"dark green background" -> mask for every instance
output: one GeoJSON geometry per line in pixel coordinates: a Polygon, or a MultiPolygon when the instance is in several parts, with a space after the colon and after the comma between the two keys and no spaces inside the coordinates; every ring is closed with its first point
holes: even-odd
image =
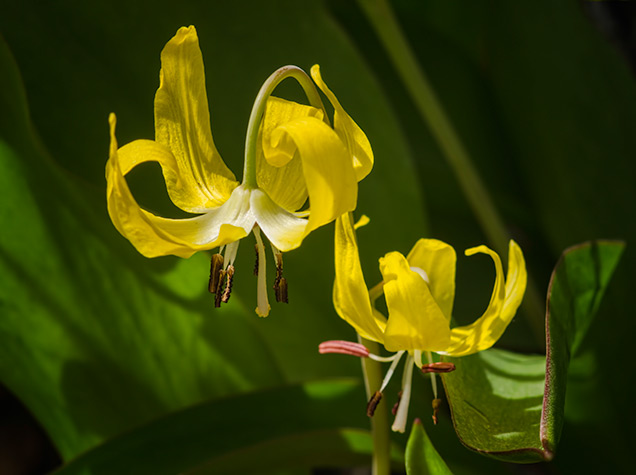
{"type": "MultiPolygon", "coordinates": [[[[288,1],[186,2],[48,2],[0,0],[2,45],[0,111],[1,176],[0,235],[0,381],[29,408],[67,459],[99,442],[166,413],[216,398],[320,378],[360,375],[355,358],[317,356],[316,345],[324,339],[353,338],[353,331],[337,317],[331,306],[332,230],[329,226],[312,234],[300,249],[286,255],[285,268],[290,285],[290,306],[275,306],[268,320],[256,318],[252,243],[247,240],[239,250],[235,292],[228,307],[215,311],[206,292],[208,257],[144,259],[113,228],[106,215],[104,168],[108,148],[107,114],[117,112],[119,143],[153,136],[152,103],[158,80],[160,50],[181,25],[196,24],[203,52],[214,139],[226,163],[240,176],[245,131],[251,104],[263,80],[280,65],[295,64],[306,69],[320,62],[324,78],[370,139],[376,156],[375,171],[361,184],[358,212],[370,215],[372,223],[359,233],[368,285],[379,279],[376,259],[391,249],[406,252],[421,235],[443,239],[460,250],[486,241],[451,172],[361,11],[353,2],[288,1]],[[29,116],[20,94],[24,87],[29,116]]],[[[551,270],[563,248],[593,238],[625,239],[627,250],[597,317],[574,362],[567,393],[566,424],[556,460],[545,470],[570,472],[578,470],[627,471],[634,439],[631,396],[636,368],[630,350],[636,325],[631,304],[634,238],[636,89],[627,60],[594,26],[578,1],[507,2],[486,0],[470,2],[398,1],[393,4],[409,40],[474,161],[510,231],[524,250],[532,279],[544,294],[551,270]]],[[[460,445],[445,415],[437,429],[429,428],[430,388],[418,378],[411,415],[423,416],[431,439],[455,472],[510,468],[472,454],[460,445]]],[[[459,258],[455,317],[461,322],[473,320],[488,302],[493,273],[487,260],[459,258]]],[[[149,166],[130,179],[141,204],[172,214],[158,171],[149,166]]],[[[542,351],[520,315],[500,342],[505,348],[542,351]]],[[[364,408],[364,397],[360,389],[360,403],[342,404],[342,420],[365,424],[349,414],[364,408]]],[[[296,88],[286,87],[281,94],[298,98],[296,88]]]]}

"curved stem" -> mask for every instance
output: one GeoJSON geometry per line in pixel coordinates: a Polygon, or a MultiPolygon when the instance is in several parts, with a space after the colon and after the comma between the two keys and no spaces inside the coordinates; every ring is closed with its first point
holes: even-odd
{"type": "MultiPolygon", "coordinates": [[[[433,135],[455,175],[473,211],[492,246],[502,255],[507,255],[509,235],[497,211],[488,191],[481,180],[471,158],[417,60],[397,21],[387,0],[357,0],[362,8],[381,41],[410,94],[421,117],[428,124],[433,135]]],[[[529,279],[523,304],[526,316],[538,342],[544,342],[544,306],[537,290],[529,279]]]]}
{"type": "Polygon", "coordinates": [[[320,96],[314,84],[309,76],[301,69],[296,66],[290,65],[281,67],[277,70],[264,82],[255,100],[249,119],[246,139],[245,150],[243,183],[246,187],[257,188],[256,177],[256,146],[260,125],[264,113],[267,100],[277,86],[285,79],[291,77],[295,79],[303,89],[307,97],[310,104],[314,107],[322,110],[325,118],[327,117],[325,109],[320,96]]]}
{"type": "MultiPolygon", "coordinates": [[[[371,419],[371,425],[374,449],[372,464],[372,475],[390,475],[390,427],[388,413],[385,400],[381,400],[376,408],[374,416],[371,419]]],[[[368,400],[381,387],[382,381],[382,368],[380,363],[369,358],[361,358],[363,375],[368,400]]],[[[379,344],[362,338],[358,336],[359,342],[368,348],[370,353],[379,354],[379,344]]]]}

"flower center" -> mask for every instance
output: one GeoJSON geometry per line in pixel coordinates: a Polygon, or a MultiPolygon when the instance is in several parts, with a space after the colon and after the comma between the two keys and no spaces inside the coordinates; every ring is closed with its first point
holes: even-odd
{"type": "MultiPolygon", "coordinates": [[[[437,415],[441,402],[438,398],[435,376],[438,373],[448,373],[455,370],[455,364],[448,362],[434,362],[430,352],[426,352],[429,361],[428,365],[422,363],[422,351],[416,350],[411,354],[407,354],[402,377],[401,389],[398,395],[398,399],[393,407],[392,412],[395,417],[391,430],[404,433],[406,428],[412,385],[413,366],[418,367],[423,374],[430,374],[433,387],[434,399],[432,404],[433,408],[433,421],[437,424],[437,415]]],[[[372,354],[363,344],[346,341],[337,340],[324,342],[319,345],[320,354],[337,353],[351,355],[383,362],[390,362],[391,364],[378,390],[374,392],[367,404],[366,412],[369,417],[373,416],[378,405],[383,397],[383,393],[394,373],[402,357],[407,351],[399,351],[390,356],[381,356],[372,354]]]]}
{"type": "MultiPolygon", "coordinates": [[[[233,265],[237,254],[239,241],[235,241],[220,248],[219,253],[212,255],[209,284],[209,291],[215,295],[215,307],[220,307],[222,303],[227,303],[230,297],[235,269],[233,265]]],[[[266,261],[265,248],[258,224],[254,225],[253,232],[256,242],[255,247],[256,257],[254,273],[257,277],[257,303],[256,314],[264,318],[268,315],[271,308],[268,301],[266,274],[266,261]]],[[[287,281],[283,275],[283,265],[282,252],[273,245],[271,245],[276,265],[276,276],[274,286],[276,301],[288,303],[288,288],[287,281]]]]}

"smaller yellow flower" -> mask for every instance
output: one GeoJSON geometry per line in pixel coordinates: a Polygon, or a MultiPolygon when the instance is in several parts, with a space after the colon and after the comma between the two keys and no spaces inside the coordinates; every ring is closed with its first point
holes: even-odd
{"type": "Polygon", "coordinates": [[[321,353],[345,353],[392,363],[382,386],[370,402],[372,412],[401,357],[406,353],[407,357],[401,400],[398,407],[393,430],[404,432],[410,395],[412,364],[431,375],[437,402],[435,373],[450,372],[455,367],[448,363],[433,363],[431,351],[441,355],[465,356],[490,348],[501,336],[517,311],[525,291],[527,276],[523,255],[518,245],[511,239],[509,249],[508,273],[505,279],[501,261],[497,253],[482,245],[464,251],[468,256],[480,253],[489,255],[494,261],[496,276],[492,297],[483,315],[470,325],[451,328],[451,318],[455,293],[456,253],[450,245],[434,239],[420,239],[405,258],[400,252],[390,252],[379,260],[383,281],[368,292],[361,268],[354,226],[348,213],[336,220],[335,247],[336,273],[333,298],[337,313],[354,328],[361,337],[381,343],[388,351],[398,353],[388,357],[372,356],[363,345],[344,342],[324,342],[320,348],[321,353]],[[388,312],[388,319],[374,307],[374,301],[384,293],[388,312]],[[428,365],[422,362],[422,354],[428,355],[428,365]]]}
{"type": "Polygon", "coordinates": [[[115,227],[146,257],[173,255],[186,258],[199,251],[221,248],[212,260],[209,288],[216,296],[216,307],[229,299],[239,241],[250,233],[254,234],[257,252],[258,296],[257,315],[266,317],[270,310],[266,288],[265,247],[260,230],[270,242],[276,263],[275,293],[278,301],[287,302],[287,283],[282,274],[282,252],[297,248],[308,234],[356,207],[358,182],[369,173],[373,165],[373,154],[366,136],[346,112],[322,79],[318,65],[311,68],[311,78],[296,66],[286,66],[274,72],[263,85],[254,103],[247,130],[243,180],[240,184],[225,164],[215,146],[211,133],[203,61],[195,27],[182,27],[161,52],[160,85],[154,101],[155,140],[136,140],[119,148],[115,135],[116,117],[110,114],[110,155],[106,168],[108,212],[115,227]],[[145,162],[156,162],[161,166],[168,194],[175,205],[194,216],[184,219],[171,219],[158,216],[138,206],[124,178],[133,168],[145,162]],[[304,105],[274,97],[272,93],[280,81],[291,77],[298,81],[312,105],[304,105]],[[334,108],[333,127],[328,118],[316,86],[324,93],[334,108]]]}

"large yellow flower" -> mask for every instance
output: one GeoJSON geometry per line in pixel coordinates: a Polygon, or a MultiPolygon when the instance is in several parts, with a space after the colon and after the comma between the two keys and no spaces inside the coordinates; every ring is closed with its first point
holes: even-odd
{"type": "Polygon", "coordinates": [[[217,294],[216,306],[228,299],[239,240],[254,232],[258,255],[258,314],[265,317],[269,311],[265,280],[265,251],[260,229],[271,242],[277,263],[276,294],[278,300],[286,300],[286,283],[282,275],[282,252],[296,248],[311,231],[354,209],[357,198],[357,183],[369,173],[373,164],[373,155],[366,136],[345,111],[323,81],[317,64],[311,70],[312,78],[334,107],[334,126],[331,126],[314,83],[297,67],[289,66],[279,69],[265,82],[255,102],[248,127],[243,180],[240,185],[220,157],[212,139],[202,56],[195,27],[182,27],[161,52],[160,86],[155,97],[155,140],[137,140],[118,149],[115,135],[116,117],[110,116],[110,155],[106,168],[108,212],[116,228],[146,257],[173,255],[186,258],[198,251],[221,247],[220,252],[213,259],[209,290],[217,294]],[[155,161],[161,166],[169,196],[176,206],[197,216],[184,219],[169,219],[155,215],[139,206],[130,192],[124,176],[138,164],[155,161]],[[276,85],[288,76],[296,79],[306,92],[311,105],[304,105],[271,96],[276,85]]]}
{"type": "Polygon", "coordinates": [[[489,255],[494,261],[496,276],[492,297],[483,315],[470,325],[451,328],[451,318],[455,293],[455,278],[456,256],[454,248],[436,239],[420,239],[405,258],[400,252],[390,252],[380,259],[380,269],[383,281],[369,291],[362,273],[354,226],[349,212],[336,221],[335,246],[336,275],[334,289],[334,303],[337,313],[354,328],[361,337],[380,343],[389,351],[398,353],[388,357],[372,356],[363,345],[344,342],[326,342],[321,345],[321,353],[338,352],[393,362],[373,404],[377,404],[379,397],[403,354],[408,354],[403,381],[403,392],[393,429],[404,431],[410,393],[412,363],[433,377],[435,373],[451,371],[455,367],[448,363],[433,363],[431,351],[442,355],[466,356],[489,348],[499,339],[517,311],[525,291],[527,276],[523,254],[515,241],[510,241],[508,271],[505,279],[501,260],[497,254],[483,245],[466,250],[466,256],[481,253],[489,255]],[[388,319],[374,307],[374,301],[384,293],[388,312],[388,319]],[[428,365],[422,362],[423,353],[428,356],[428,365]]]}

